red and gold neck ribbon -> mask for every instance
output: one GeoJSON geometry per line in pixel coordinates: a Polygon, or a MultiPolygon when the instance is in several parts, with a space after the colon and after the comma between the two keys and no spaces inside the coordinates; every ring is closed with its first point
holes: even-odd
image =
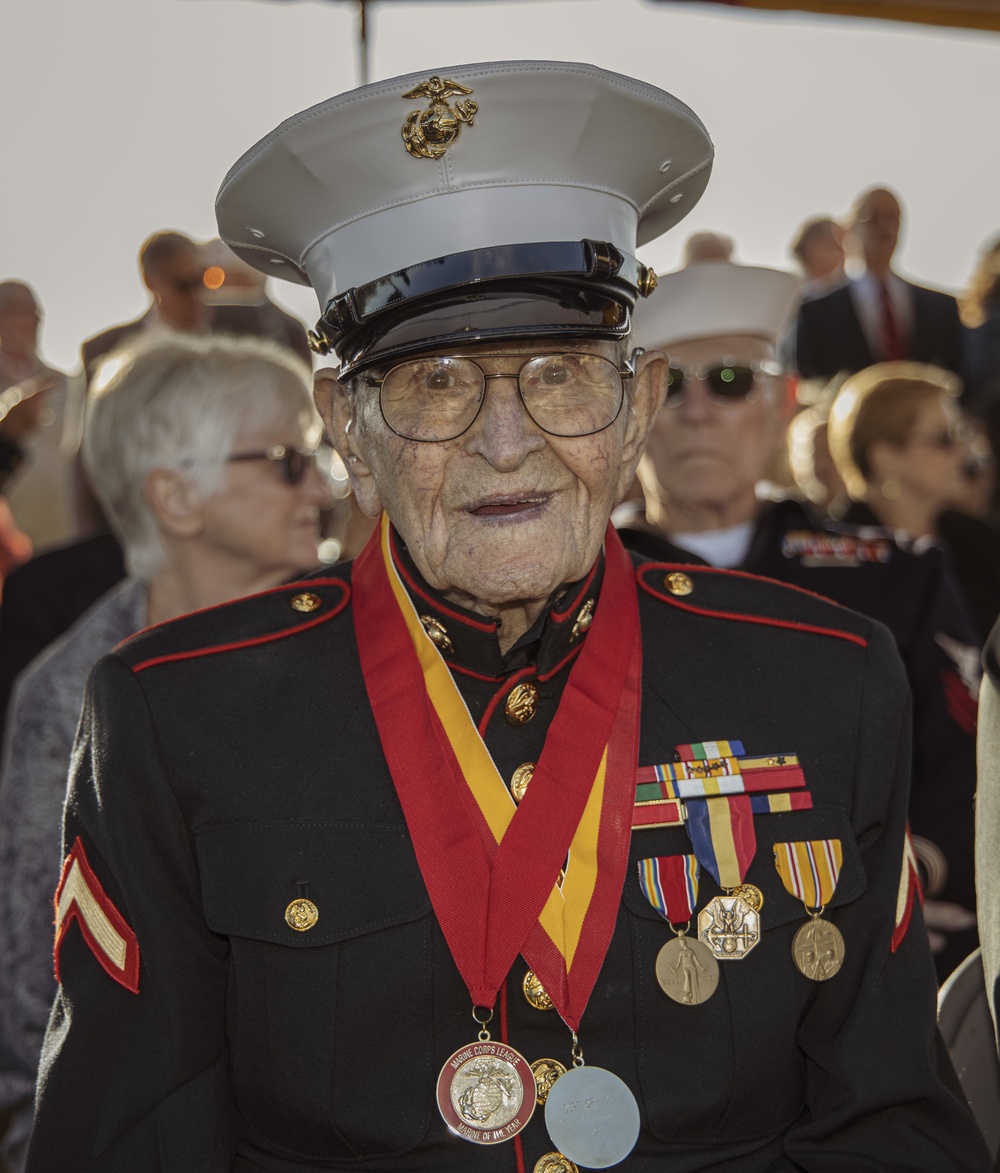
{"type": "Polygon", "coordinates": [[[602,593],[583,647],[572,668],[526,795],[517,806],[498,772],[445,663],[424,630],[392,560],[387,517],[354,564],[354,623],[361,665],[381,744],[402,806],[420,869],[451,953],[475,1004],[490,1008],[518,953],[522,953],[569,1027],[576,1030],[611,940],[626,870],[638,752],[641,652],[637,597],[632,564],[613,528],[607,527],[602,593]],[[562,887],[556,883],[568,852],[570,857],[562,887]]]}
{"type": "Polygon", "coordinates": [[[653,907],[663,918],[673,924],[683,924],[691,920],[697,901],[699,874],[699,864],[696,856],[688,854],[663,857],[644,858],[638,861],[639,880],[642,891],[653,907]]]}
{"type": "Polygon", "coordinates": [[[775,865],[786,890],[793,896],[801,900],[808,909],[818,909],[828,904],[835,893],[842,863],[842,850],[840,839],[778,843],[773,845],[775,865]]]}

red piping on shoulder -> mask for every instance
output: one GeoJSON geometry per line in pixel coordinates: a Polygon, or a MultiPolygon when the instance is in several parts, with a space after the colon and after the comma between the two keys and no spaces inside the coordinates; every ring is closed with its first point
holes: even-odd
{"type": "Polygon", "coordinates": [[[838,638],[866,648],[869,641],[860,636],[846,631],[781,619],[701,608],[682,601],[666,592],[647,584],[644,577],[648,572],[656,570],[678,571],[688,573],[725,575],[765,582],[815,598],[827,601],[820,596],[796,586],[744,572],[712,567],[694,566],[690,564],[656,563],[645,563],[638,568],[637,576],[640,587],[654,598],[686,611],[703,616],[758,624],[838,638]]]}
{"type": "Polygon", "coordinates": [[[208,607],[199,608],[139,629],[132,635],[121,641],[118,647],[142,634],[163,628],[183,618],[205,614],[253,598],[262,598],[270,595],[293,591],[298,592],[316,586],[336,585],[350,589],[343,579],[324,578],[304,581],[298,580],[247,595],[242,595],[208,607]]]}
{"type": "MultiPolygon", "coordinates": [[[[338,585],[343,588],[344,594],[339,603],[330,610],[295,626],[254,638],[180,652],[166,654],[143,661],[132,666],[132,672],[137,673],[147,668],[169,662],[182,661],[218,653],[266,644],[297,634],[330,620],[344,610],[350,598],[351,590],[347,583],[341,580],[332,579],[328,580],[317,580],[314,585],[338,585]]],[[[289,587],[285,586],[280,590],[287,591],[289,587]]],[[[295,585],[309,586],[309,583],[295,585]]],[[[261,594],[269,594],[275,592],[269,591],[261,594]]]]}

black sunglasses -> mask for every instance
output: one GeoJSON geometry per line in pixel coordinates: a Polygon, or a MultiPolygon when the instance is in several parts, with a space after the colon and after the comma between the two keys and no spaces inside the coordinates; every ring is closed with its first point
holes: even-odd
{"type": "Polygon", "coordinates": [[[679,402],[690,380],[695,379],[703,384],[711,397],[720,402],[732,402],[747,398],[753,391],[759,374],[778,376],[784,371],[781,365],[773,361],[759,361],[742,363],[727,359],[715,364],[688,368],[671,362],[669,369],[666,404],[673,405],[679,402]]]}
{"type": "Polygon", "coordinates": [[[317,458],[316,450],[305,450],[278,444],[264,450],[233,454],[228,457],[228,461],[266,460],[280,466],[284,480],[292,487],[301,482],[309,468],[315,465],[317,458]]]}

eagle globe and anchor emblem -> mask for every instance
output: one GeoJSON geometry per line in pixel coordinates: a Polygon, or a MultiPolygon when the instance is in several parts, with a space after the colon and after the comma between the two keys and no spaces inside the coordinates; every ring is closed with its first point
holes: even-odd
{"type": "Polygon", "coordinates": [[[425,111],[416,110],[410,113],[400,131],[407,151],[415,158],[439,159],[459,135],[462,122],[472,126],[479,105],[471,99],[450,103],[447,99],[472,94],[472,89],[435,75],[401,96],[405,99],[429,98],[430,104],[425,111]]]}

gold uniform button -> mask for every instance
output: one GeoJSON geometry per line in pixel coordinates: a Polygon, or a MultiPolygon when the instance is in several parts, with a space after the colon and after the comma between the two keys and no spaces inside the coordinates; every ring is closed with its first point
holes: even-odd
{"type": "Polygon", "coordinates": [[[311,900],[300,898],[290,902],[285,911],[285,919],[289,927],[299,932],[304,932],[314,927],[319,918],[318,908],[311,900]]]}
{"type": "Polygon", "coordinates": [[[420,621],[431,642],[441,651],[450,652],[454,649],[445,627],[437,618],[429,615],[420,615],[420,621]]]}
{"type": "Polygon", "coordinates": [[[534,1078],[536,1089],[536,1101],[539,1106],[543,1106],[549,1094],[557,1079],[567,1073],[564,1065],[558,1061],[550,1058],[542,1058],[530,1064],[534,1078]]]}
{"type": "Polygon", "coordinates": [[[525,795],[528,786],[533,776],[536,764],[532,762],[526,762],[517,768],[512,775],[510,783],[510,790],[516,802],[520,803],[525,795]]]}
{"type": "Polygon", "coordinates": [[[305,592],[294,596],[291,600],[291,607],[298,612],[305,613],[311,613],[317,610],[323,604],[320,596],[310,592],[305,592]]]}
{"type": "Polygon", "coordinates": [[[532,970],[527,970],[522,982],[522,988],[525,998],[532,1007],[539,1010],[549,1010],[553,1008],[553,1002],[541,983],[532,970]]]}
{"type": "Polygon", "coordinates": [[[528,683],[521,683],[514,687],[506,699],[505,708],[505,716],[508,723],[515,726],[524,724],[530,720],[536,712],[538,701],[538,690],[535,685],[528,683]]]}
{"type": "Polygon", "coordinates": [[[686,596],[691,594],[694,590],[694,584],[691,578],[686,574],[679,572],[675,572],[668,574],[665,578],[665,584],[669,592],[676,596],[686,596]]]}
{"type": "Polygon", "coordinates": [[[549,1152],[539,1159],[534,1166],[533,1173],[579,1173],[578,1166],[559,1152],[549,1152]]]}

